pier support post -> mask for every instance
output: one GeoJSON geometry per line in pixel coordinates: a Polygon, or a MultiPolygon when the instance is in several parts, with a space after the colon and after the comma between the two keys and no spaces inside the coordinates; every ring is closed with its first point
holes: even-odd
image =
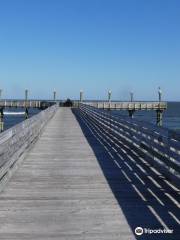
{"type": "Polygon", "coordinates": [[[80,102],[84,101],[83,100],[83,91],[81,89],[80,94],[80,102]]]}
{"type": "Polygon", "coordinates": [[[130,102],[133,102],[134,100],[134,93],[132,92],[130,92],[130,102]]]}
{"type": "Polygon", "coordinates": [[[53,101],[56,101],[56,91],[54,91],[53,94],[53,101]]]}
{"type": "Polygon", "coordinates": [[[158,109],[156,112],[157,114],[157,116],[156,120],[157,126],[162,126],[162,122],[163,110],[158,109]]]}
{"type": "Polygon", "coordinates": [[[26,89],[25,92],[25,119],[29,118],[28,117],[28,89],[26,89]]]}
{"type": "Polygon", "coordinates": [[[134,118],[133,117],[135,110],[128,110],[129,116],[130,118],[134,118]]]}
{"type": "Polygon", "coordinates": [[[3,108],[0,108],[0,131],[1,133],[4,129],[4,117],[3,108]]]}
{"type": "Polygon", "coordinates": [[[25,100],[27,104],[28,96],[28,89],[26,89],[25,92],[25,100]]]}
{"type": "Polygon", "coordinates": [[[28,108],[26,108],[25,111],[25,119],[28,119],[29,115],[28,108]]]}

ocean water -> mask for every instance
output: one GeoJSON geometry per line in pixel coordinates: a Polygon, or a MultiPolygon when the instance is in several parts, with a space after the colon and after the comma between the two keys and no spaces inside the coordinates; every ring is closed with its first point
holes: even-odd
{"type": "MultiPolygon", "coordinates": [[[[11,127],[25,120],[25,116],[23,115],[4,115],[4,130],[6,130],[11,127]]],[[[36,114],[40,112],[41,110],[34,108],[29,108],[29,117],[31,117],[36,114]]],[[[23,112],[24,110],[24,108],[7,108],[3,111],[16,112],[23,112]]]]}
{"type": "MultiPolygon", "coordinates": [[[[163,127],[164,127],[178,131],[180,131],[180,102],[168,102],[167,105],[167,110],[164,111],[163,116],[163,127]]],[[[134,119],[140,120],[153,123],[154,124],[156,124],[156,111],[151,110],[149,111],[136,111],[134,115],[134,119]]],[[[114,115],[124,115],[128,116],[128,112],[126,111],[120,111],[114,110],[116,111],[112,111],[114,115]]]]}
{"type": "MultiPolygon", "coordinates": [[[[163,112],[163,125],[164,127],[178,131],[180,131],[180,102],[168,102],[167,110],[163,112]]],[[[156,111],[136,111],[134,115],[134,118],[137,119],[155,124],[156,124],[156,111]]],[[[17,116],[6,116],[4,117],[5,123],[5,129],[7,129],[19,123],[24,120],[25,120],[24,116],[20,116],[16,115],[17,116]]],[[[114,110],[116,111],[112,111],[112,114],[117,115],[124,115],[128,116],[128,112],[126,111],[114,110]]],[[[33,109],[29,109],[29,117],[30,117],[40,112],[40,110],[31,108],[33,109]]],[[[23,109],[21,108],[9,108],[11,109],[6,109],[6,111],[23,111],[23,109]]]]}

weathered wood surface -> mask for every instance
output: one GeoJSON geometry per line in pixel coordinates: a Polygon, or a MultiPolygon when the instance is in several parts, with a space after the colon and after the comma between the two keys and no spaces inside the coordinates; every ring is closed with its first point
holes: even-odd
{"type": "MultiPolygon", "coordinates": [[[[167,131],[167,129],[158,128],[149,124],[150,129],[143,125],[143,121],[138,127],[138,121],[123,118],[119,120],[119,117],[114,119],[110,112],[108,113],[104,111],[81,105],[80,109],[76,109],[74,110],[88,140],[97,156],[98,161],[109,184],[132,230],[133,230],[138,226],[151,229],[169,229],[173,230],[173,234],[153,234],[149,235],[145,234],[136,239],[150,239],[154,240],[167,239],[180,239],[180,235],[179,192],[177,185],[177,177],[172,183],[161,171],[160,165],[153,164],[157,159],[151,157],[151,162],[147,153],[149,149],[144,149],[140,146],[138,141],[134,144],[134,137],[140,138],[145,137],[149,138],[148,134],[151,132],[152,139],[148,139],[152,142],[156,140],[160,141],[159,145],[164,141],[167,131]],[[108,153],[109,157],[99,156],[99,143],[104,150],[104,153],[108,153]],[[95,143],[94,138],[97,138],[97,149],[95,143]],[[89,136],[89,132],[95,137],[89,136]],[[142,136],[139,137],[137,133],[138,133],[142,136]],[[141,128],[143,129],[141,133],[141,128]]],[[[169,141],[174,141],[175,138],[169,133],[169,141]]],[[[169,158],[169,162],[173,161],[169,158]]],[[[161,165],[164,164],[161,160],[161,165]]],[[[168,154],[169,149],[167,149],[168,154]]]]}
{"type": "Polygon", "coordinates": [[[55,101],[45,100],[0,100],[0,107],[7,108],[5,107],[11,108],[11,107],[15,108],[13,107],[20,108],[40,108],[44,109],[51,106],[55,103],[55,101]]]}
{"type": "Polygon", "coordinates": [[[39,108],[41,107],[41,101],[31,100],[26,101],[24,100],[0,100],[0,107],[22,107],[20,108],[24,107],[22,108],[26,107],[39,108]]]}
{"type": "Polygon", "coordinates": [[[88,102],[84,101],[83,104],[94,107],[103,109],[128,110],[163,110],[167,109],[167,103],[165,102],[113,102],[115,101],[109,102],[101,102],[103,101],[97,102],[99,101],[88,102]]]}
{"type": "MultiPolygon", "coordinates": [[[[48,239],[67,240],[124,240],[135,239],[118,202],[114,196],[102,169],[101,168],[97,157],[87,141],[86,136],[93,140],[94,136],[89,131],[85,137],[70,108],[61,108],[49,122],[40,138],[27,156],[22,165],[13,176],[4,190],[0,195],[0,239],[16,240],[44,240],[48,239]]],[[[103,157],[108,171],[109,177],[116,188],[121,187],[124,181],[121,175],[118,177],[117,169],[114,169],[108,156],[100,145],[95,140],[94,145],[99,157],[103,157]]],[[[124,200],[123,191],[119,193],[124,200]]],[[[124,186],[124,192],[126,192],[126,187],[124,186]]],[[[132,200],[131,205],[135,203],[132,200]]],[[[145,219],[148,220],[148,214],[145,219]]]]}
{"type": "Polygon", "coordinates": [[[166,176],[172,180],[180,188],[180,134],[165,128],[161,128],[149,123],[141,122],[130,118],[113,116],[110,112],[108,113],[104,111],[99,111],[96,108],[81,104],[80,109],[91,119],[102,128],[106,129],[111,131],[114,137],[114,141],[115,141],[117,145],[119,141],[121,141],[128,146],[141,155],[145,156],[148,161],[153,165],[156,166],[157,170],[161,172],[166,176]]]}
{"type": "Polygon", "coordinates": [[[53,106],[47,109],[20,123],[0,134],[0,189],[4,187],[3,186],[9,178],[11,174],[11,171],[13,167],[24,153],[26,150],[30,148],[32,144],[36,141],[43,128],[48,121],[54,114],[57,109],[57,106],[53,106]]]}

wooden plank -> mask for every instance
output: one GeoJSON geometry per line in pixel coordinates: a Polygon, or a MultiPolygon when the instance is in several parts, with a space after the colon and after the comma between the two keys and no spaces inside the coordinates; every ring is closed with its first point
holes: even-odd
{"type": "MultiPolygon", "coordinates": [[[[105,240],[134,239],[134,236],[126,219],[106,179],[95,154],[86,139],[70,108],[60,108],[56,114],[46,127],[45,130],[33,149],[28,154],[23,164],[14,175],[5,189],[0,195],[0,233],[1,239],[16,239],[21,240],[27,239],[31,240],[48,239],[90,240],[105,240]]],[[[110,159],[106,158],[106,166],[112,173],[112,180],[123,189],[123,178],[120,174],[119,178],[122,179],[122,183],[116,180],[117,176],[117,169],[112,170],[110,159]]],[[[99,155],[104,154],[104,150],[94,142],[94,146],[98,151],[99,155]]],[[[144,206],[137,201],[135,205],[144,210],[144,206]]],[[[127,198],[131,201],[132,197],[128,194],[127,198]]],[[[148,213],[145,221],[149,220],[148,213]]],[[[139,217],[139,221],[143,222],[144,216],[143,220],[139,217]]],[[[123,190],[121,195],[123,199],[123,190]]]]}
{"type": "Polygon", "coordinates": [[[84,102],[82,103],[88,106],[97,107],[98,104],[98,108],[102,108],[107,109],[112,108],[110,109],[127,110],[156,110],[158,109],[163,110],[167,109],[167,103],[165,102],[130,102],[112,102],[111,101],[110,106],[108,102],[100,102],[96,101],[92,102],[84,102]]]}
{"type": "Polygon", "coordinates": [[[18,159],[24,152],[26,148],[31,146],[32,142],[36,140],[44,126],[53,115],[55,112],[57,108],[57,106],[53,106],[28,119],[18,124],[4,132],[0,134],[0,179],[11,170],[11,167],[18,159]]]}
{"type": "MultiPolygon", "coordinates": [[[[148,194],[148,190],[152,187],[152,184],[154,185],[153,190],[156,196],[160,204],[164,204],[162,209],[163,213],[161,216],[166,212],[170,210],[167,205],[166,194],[171,195],[173,191],[171,188],[168,190],[164,180],[164,176],[159,173],[158,171],[154,171],[154,166],[158,165],[159,170],[160,168],[159,163],[153,160],[152,156],[148,156],[148,152],[142,150],[136,147],[129,142],[124,140],[126,139],[122,136],[115,139],[114,132],[109,129],[108,130],[108,126],[104,126],[100,120],[96,118],[92,117],[92,114],[88,114],[81,110],[79,114],[94,136],[97,136],[98,140],[106,150],[112,157],[111,161],[115,161],[118,167],[122,170],[126,177],[129,182],[136,185],[136,180],[133,175],[135,175],[142,185],[140,192],[142,193],[141,196],[143,199],[145,195],[145,201],[147,205],[151,204],[151,198],[148,194]],[[153,166],[149,164],[149,160],[152,160],[153,166]],[[121,142],[121,137],[123,138],[121,142]],[[163,192],[164,194],[160,194],[163,192]]],[[[170,224],[171,221],[168,216],[163,216],[166,223],[170,224]]],[[[176,232],[175,235],[171,236],[172,239],[178,239],[178,232],[176,232]]],[[[177,215],[178,207],[180,206],[177,206],[176,210],[174,210],[175,215],[177,215]]],[[[157,206],[156,211],[158,217],[159,211],[157,206]]],[[[176,198],[177,202],[179,197],[177,194],[176,198]]],[[[160,235],[156,237],[159,239],[161,239],[160,235]]],[[[174,202],[175,194],[172,198],[174,202]]],[[[176,224],[172,224],[173,228],[174,228],[176,224]]],[[[164,168],[163,170],[164,174],[166,172],[164,168]]],[[[134,214],[134,210],[132,210],[132,214],[134,214]]],[[[145,215],[144,211],[141,215],[145,215]]],[[[153,235],[153,239],[157,239],[156,238],[153,235]]],[[[151,206],[154,206],[153,202],[151,206]]],[[[178,229],[180,227],[177,225],[178,229]]],[[[128,202],[125,203],[128,205],[128,202]]]]}
{"type": "Polygon", "coordinates": [[[29,107],[35,108],[39,108],[43,107],[41,106],[42,102],[43,104],[44,109],[46,107],[52,106],[51,105],[55,102],[46,100],[45,101],[29,100],[26,101],[22,100],[0,100],[0,107],[13,107],[26,108],[24,107],[31,108],[29,107]]]}
{"type": "MultiPolygon", "coordinates": [[[[169,148],[168,140],[166,139],[166,135],[169,136],[168,133],[167,129],[161,129],[159,130],[156,126],[156,133],[155,131],[151,132],[150,130],[146,131],[146,133],[141,132],[137,134],[135,129],[137,128],[133,129],[134,122],[128,121],[122,119],[120,125],[122,126],[119,128],[114,127],[117,126],[119,127],[119,122],[117,121],[112,120],[108,114],[103,112],[97,112],[96,109],[85,107],[86,111],[86,113],[88,113],[90,118],[92,117],[95,122],[96,120],[98,125],[103,125],[103,127],[107,129],[110,127],[113,132],[114,135],[118,134],[119,131],[122,132],[123,136],[127,136],[127,138],[131,145],[137,144],[137,146],[141,149],[145,149],[149,155],[153,157],[151,159],[155,161],[156,157],[159,163],[159,170],[162,170],[163,166],[164,168],[167,173],[169,168],[169,173],[168,177],[173,178],[173,180],[175,176],[176,182],[176,184],[179,185],[179,178],[180,166],[178,161],[180,159],[176,157],[175,161],[171,161],[174,156],[174,154],[172,154],[172,151],[168,151],[167,147],[169,148]],[[170,170],[174,169],[178,175],[174,175],[174,173],[170,170]],[[137,140],[133,137],[136,136],[137,140]],[[159,135],[162,133],[164,135],[159,135]],[[149,136],[150,138],[152,140],[149,140],[149,136]],[[163,141],[164,139],[165,137],[165,141],[163,141]],[[111,121],[111,126],[110,124],[111,121]],[[113,123],[115,124],[114,126],[113,123]]],[[[157,166],[157,170],[158,168],[158,164],[156,164],[157,166]]],[[[82,109],[84,108],[82,105],[82,109]]],[[[111,118],[113,118],[112,115],[111,118]]]]}

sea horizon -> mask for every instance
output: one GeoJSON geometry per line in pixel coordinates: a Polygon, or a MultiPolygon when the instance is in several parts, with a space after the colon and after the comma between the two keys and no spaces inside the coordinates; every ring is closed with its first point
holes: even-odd
{"type": "MultiPolygon", "coordinates": [[[[180,132],[180,102],[178,101],[168,101],[167,104],[167,109],[164,111],[163,116],[163,128],[166,128],[180,132]]],[[[139,111],[134,112],[134,119],[139,120],[137,121],[142,121],[154,124],[155,126],[156,122],[156,111],[152,110],[143,110],[139,111]]],[[[4,130],[6,130],[21,122],[25,120],[25,117],[21,115],[20,116],[16,115],[14,116],[4,116],[4,130]]],[[[111,110],[112,114],[115,116],[128,116],[128,111],[126,110],[111,110]]],[[[40,112],[40,110],[38,109],[33,108],[29,108],[29,117],[31,117],[40,112]]],[[[10,107],[12,108],[6,108],[6,111],[22,111],[22,107],[20,108],[16,108],[10,107]]],[[[96,100],[88,100],[91,101],[98,101],[96,100]]]]}

